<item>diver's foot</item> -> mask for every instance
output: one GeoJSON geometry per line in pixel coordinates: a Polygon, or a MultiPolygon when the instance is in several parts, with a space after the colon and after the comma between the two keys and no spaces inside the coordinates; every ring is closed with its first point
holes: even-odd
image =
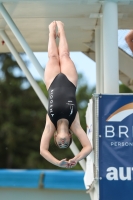
{"type": "Polygon", "coordinates": [[[58,27],[58,31],[57,36],[60,37],[60,35],[63,31],[64,34],[64,24],[60,21],[56,21],[57,27],[58,27]]]}
{"type": "Polygon", "coordinates": [[[56,21],[52,21],[54,22],[50,23],[49,28],[49,33],[53,35],[54,35],[54,36],[56,40],[56,25],[57,27],[56,21]]]}

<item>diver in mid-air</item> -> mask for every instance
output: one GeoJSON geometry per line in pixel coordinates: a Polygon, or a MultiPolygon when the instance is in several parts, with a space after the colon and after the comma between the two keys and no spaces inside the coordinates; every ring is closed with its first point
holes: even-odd
{"type": "Polygon", "coordinates": [[[60,21],[53,21],[49,26],[49,33],[48,52],[49,60],[46,66],[45,71],[44,77],[46,86],[49,94],[49,100],[48,113],[46,117],[46,122],[44,131],[42,135],[40,146],[40,153],[46,160],[55,165],[60,167],[69,168],[74,167],[77,163],[88,155],[92,150],[90,142],[85,132],[82,128],[80,124],[79,114],[78,114],[75,95],[78,77],[76,69],[72,61],[69,56],[69,51],[64,29],[64,24],[60,21]],[[70,130],[76,135],[80,142],[83,148],[75,157],[69,160],[65,159],[59,160],[52,155],[49,151],[49,144],[52,137],[54,135],[55,144],[60,148],[68,148],[72,141],[72,134],[70,130]],[[57,35],[59,38],[59,45],[57,49],[56,40],[57,35]],[[58,32],[56,35],[56,29],[58,26],[58,32]]]}

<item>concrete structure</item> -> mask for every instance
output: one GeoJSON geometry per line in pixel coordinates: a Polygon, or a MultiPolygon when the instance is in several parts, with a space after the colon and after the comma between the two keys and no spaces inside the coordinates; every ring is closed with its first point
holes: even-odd
{"type": "MultiPolygon", "coordinates": [[[[95,60],[95,41],[97,42],[95,37],[95,33],[98,28],[100,28],[100,44],[100,51],[102,55],[100,57],[101,61],[100,62],[103,67],[104,63],[101,62],[104,61],[106,66],[104,70],[99,70],[103,72],[102,77],[104,73],[107,75],[107,65],[106,62],[107,56],[101,57],[104,55],[108,54],[107,46],[117,43],[116,38],[117,34],[116,33],[117,29],[132,29],[132,25],[133,15],[132,11],[133,5],[133,0],[114,0],[110,1],[106,0],[103,1],[99,0],[84,0],[86,1],[78,0],[63,0],[65,1],[59,0],[43,0],[38,1],[34,0],[28,1],[14,0],[2,0],[0,7],[0,29],[5,31],[5,32],[10,39],[14,46],[17,51],[21,52],[25,51],[28,55],[33,63],[38,69],[39,74],[43,79],[41,66],[36,59],[32,54],[32,51],[39,52],[43,51],[47,51],[48,31],[48,26],[51,21],[56,20],[62,20],[65,25],[66,33],[69,45],[70,51],[82,51],[91,58],[95,60]],[[105,11],[107,7],[111,11],[110,17],[108,12],[105,11]],[[10,15],[8,16],[4,11],[4,7],[10,15]],[[106,34],[106,30],[110,30],[108,29],[109,27],[112,31],[106,34]],[[106,39],[105,34],[111,39],[108,40],[106,39]],[[13,27],[14,22],[18,28],[13,27]],[[114,22],[116,23],[115,28],[114,27],[114,22]],[[111,43],[106,44],[107,41],[111,43]],[[106,26],[103,22],[107,24],[106,26]],[[105,48],[103,52],[101,51],[105,48]],[[20,32],[20,35],[17,33],[20,32]],[[114,33],[114,36],[111,34],[114,33]],[[101,39],[104,38],[104,41],[101,39]],[[112,23],[112,27],[110,26],[112,23]]],[[[123,73],[124,63],[119,66],[119,79],[131,87],[131,79],[124,71],[123,73]]],[[[9,50],[6,44],[3,45],[1,44],[0,49],[0,53],[9,52],[9,50]]],[[[117,50],[110,50],[112,57],[114,57],[112,53],[117,54],[117,50]]],[[[1,43],[4,38],[1,35],[1,43]]],[[[119,53],[120,60],[122,55],[119,53]]],[[[103,86],[107,87],[106,82],[103,86]]],[[[108,80],[107,76],[106,76],[105,80],[108,80]]],[[[116,65],[112,64],[113,68],[116,65]]],[[[117,73],[116,80],[118,77],[117,73]]],[[[117,65],[118,65],[118,59],[117,61],[117,65]]],[[[99,83],[102,84],[102,81],[99,83]]],[[[99,60],[97,64],[98,66],[99,60]]]]}

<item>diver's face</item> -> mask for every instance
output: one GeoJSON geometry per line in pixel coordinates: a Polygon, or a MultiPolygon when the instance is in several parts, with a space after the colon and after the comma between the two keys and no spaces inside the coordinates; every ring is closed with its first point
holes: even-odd
{"type": "Polygon", "coordinates": [[[70,137],[71,137],[70,133],[67,133],[61,132],[55,135],[56,138],[55,139],[57,144],[59,148],[67,148],[69,145],[70,141],[70,137]]]}

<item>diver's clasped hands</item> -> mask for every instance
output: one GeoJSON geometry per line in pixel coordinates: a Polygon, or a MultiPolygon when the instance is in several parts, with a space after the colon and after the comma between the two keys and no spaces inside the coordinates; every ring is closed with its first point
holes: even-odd
{"type": "Polygon", "coordinates": [[[60,160],[59,163],[59,167],[66,168],[72,168],[76,166],[77,162],[75,158],[73,158],[67,161],[66,157],[65,159],[60,160]]]}

